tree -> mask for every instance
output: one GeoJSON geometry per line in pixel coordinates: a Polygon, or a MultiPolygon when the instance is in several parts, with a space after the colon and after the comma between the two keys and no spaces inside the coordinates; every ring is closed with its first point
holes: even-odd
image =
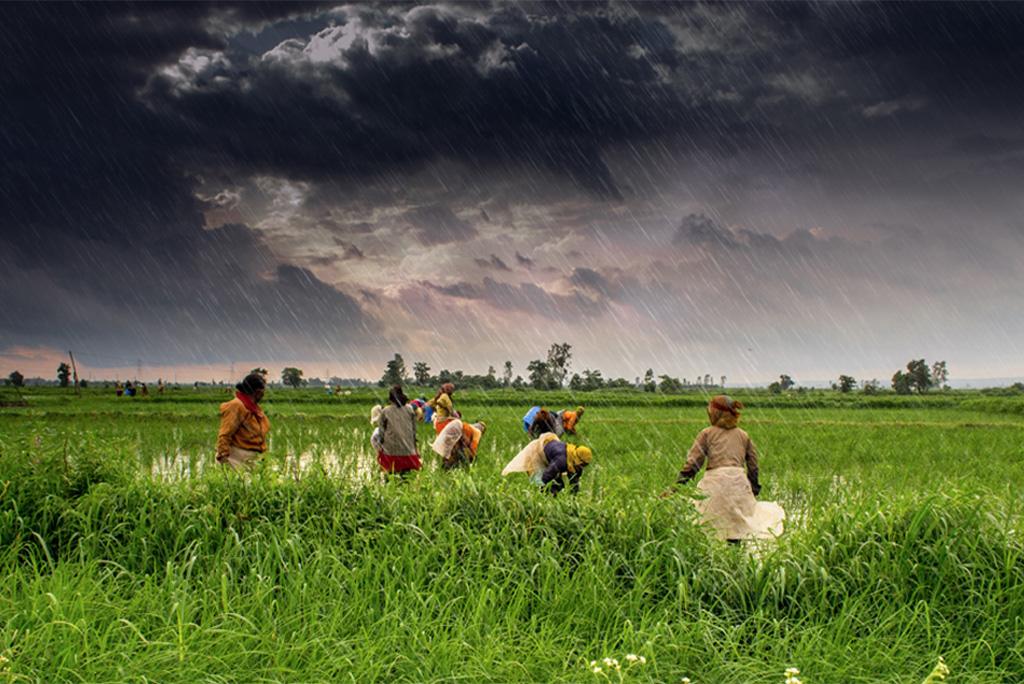
{"type": "Polygon", "coordinates": [[[787,390],[791,388],[795,385],[795,381],[790,376],[786,374],[780,375],[779,384],[782,391],[787,390]]]}
{"type": "Polygon", "coordinates": [[[643,388],[645,392],[655,392],[657,388],[657,384],[656,384],[653,370],[649,368],[646,370],[643,381],[643,388]]]}
{"type": "Polygon", "coordinates": [[[567,377],[572,356],[570,344],[566,343],[558,344],[552,344],[548,352],[547,362],[548,372],[555,385],[559,387],[563,386],[566,377],[567,377]]]}
{"type": "Polygon", "coordinates": [[[880,390],[880,383],[876,378],[871,380],[867,380],[862,383],[862,392],[866,395],[872,395],[877,394],[880,390]]]}
{"type": "Polygon", "coordinates": [[[394,385],[399,385],[403,383],[406,373],[404,361],[401,355],[396,352],[392,360],[388,361],[386,365],[386,370],[379,383],[382,387],[388,387],[394,385]]]}
{"type": "Polygon", "coordinates": [[[918,359],[908,362],[906,375],[910,386],[919,393],[925,393],[932,385],[932,377],[929,367],[924,359],[918,359]]]}
{"type": "Polygon", "coordinates": [[[856,387],[857,381],[849,375],[841,374],[838,379],[836,387],[840,393],[849,393],[856,387]]]}
{"type": "Polygon", "coordinates": [[[583,391],[583,381],[582,377],[578,374],[573,374],[569,382],[569,389],[573,391],[583,391]]]}
{"type": "Polygon", "coordinates": [[[891,383],[893,389],[897,394],[906,395],[911,393],[911,381],[909,375],[900,371],[898,371],[893,375],[891,383]]]}
{"type": "Polygon", "coordinates": [[[526,385],[522,377],[517,375],[513,381],[512,380],[511,386],[515,389],[521,389],[526,385]]]}
{"type": "Polygon", "coordinates": [[[19,388],[24,386],[24,377],[19,371],[15,370],[9,374],[8,378],[8,382],[12,385],[19,388]]]}
{"type": "Polygon", "coordinates": [[[782,384],[776,381],[769,384],[767,390],[772,394],[781,394],[783,390],[782,384]]]}
{"type": "Polygon", "coordinates": [[[683,388],[682,383],[676,378],[666,375],[659,376],[660,381],[659,385],[659,389],[662,393],[669,394],[681,392],[683,388]]]}
{"type": "Polygon", "coordinates": [[[426,385],[430,384],[430,366],[425,362],[419,361],[414,363],[413,370],[415,381],[417,385],[426,385]]]}
{"type": "Polygon", "coordinates": [[[527,367],[530,383],[535,389],[541,390],[550,388],[555,383],[551,377],[548,364],[544,361],[538,359],[530,362],[527,367]]]}
{"type": "Polygon", "coordinates": [[[946,361],[937,361],[932,364],[931,371],[933,387],[934,386],[941,389],[948,389],[947,380],[948,382],[948,371],[946,365],[946,361]]]}
{"type": "Polygon", "coordinates": [[[511,383],[513,375],[513,366],[511,361],[507,360],[504,364],[503,383],[505,387],[509,387],[511,383]]]}
{"type": "Polygon", "coordinates": [[[86,388],[88,387],[88,383],[86,379],[83,378],[79,380],[79,387],[82,388],[86,388]]]}
{"type": "Polygon", "coordinates": [[[58,367],[57,371],[57,375],[60,387],[68,387],[71,373],[71,367],[66,362],[61,362],[58,367]]]}
{"type": "Polygon", "coordinates": [[[595,391],[601,389],[606,385],[600,370],[584,369],[582,377],[582,391],[595,391]]]}
{"type": "Polygon", "coordinates": [[[302,370],[294,367],[287,367],[282,370],[281,378],[283,384],[296,388],[300,387],[304,382],[302,370]]]}
{"type": "Polygon", "coordinates": [[[703,381],[703,386],[708,387],[712,386],[712,376],[709,374],[705,374],[703,381]]]}
{"type": "Polygon", "coordinates": [[[727,376],[724,375],[720,376],[720,385],[723,389],[724,388],[726,384],[726,377],[727,376]]]}

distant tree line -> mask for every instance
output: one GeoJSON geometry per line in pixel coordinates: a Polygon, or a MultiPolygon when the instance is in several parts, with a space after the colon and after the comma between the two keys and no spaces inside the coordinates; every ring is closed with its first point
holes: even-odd
{"type": "MultiPolygon", "coordinates": [[[[638,389],[649,392],[679,393],[688,389],[716,387],[709,373],[693,382],[666,375],[655,376],[653,369],[647,369],[642,381],[639,377],[632,381],[625,378],[605,378],[600,370],[586,369],[572,373],[572,346],[567,343],[556,343],[551,345],[545,357],[529,361],[525,367],[526,377],[515,375],[512,361],[505,361],[500,375],[492,364],[484,375],[468,374],[460,370],[442,369],[435,375],[429,365],[422,361],[413,362],[411,375],[404,359],[398,352],[387,363],[378,385],[384,387],[396,384],[413,384],[419,386],[436,386],[451,381],[462,388],[495,389],[504,388],[548,390],[567,388],[574,391],[592,391],[604,389],[638,389]]],[[[721,386],[725,384],[726,376],[720,376],[721,386]]]]}

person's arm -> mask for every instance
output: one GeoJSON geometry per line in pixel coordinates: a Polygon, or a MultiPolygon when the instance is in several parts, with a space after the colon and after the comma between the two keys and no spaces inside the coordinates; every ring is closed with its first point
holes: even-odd
{"type": "Polygon", "coordinates": [[[761,489],[759,482],[759,475],[758,456],[756,448],[753,442],[748,437],[746,447],[745,457],[747,474],[748,481],[750,482],[752,492],[756,497],[761,489]]]}
{"type": "Polygon", "coordinates": [[[569,474],[568,478],[568,483],[571,489],[571,493],[574,495],[578,494],[579,490],[583,466],[578,466],[576,472],[569,474]]]}
{"type": "Polygon", "coordinates": [[[238,429],[245,418],[246,410],[242,407],[235,404],[229,404],[221,413],[221,422],[218,434],[216,453],[217,459],[226,459],[230,453],[230,443],[232,437],[238,429]]]}
{"type": "Polygon", "coordinates": [[[695,477],[703,465],[707,456],[707,447],[706,434],[703,430],[695,440],[688,453],[684,466],[676,480],[676,484],[685,484],[695,477]]]}

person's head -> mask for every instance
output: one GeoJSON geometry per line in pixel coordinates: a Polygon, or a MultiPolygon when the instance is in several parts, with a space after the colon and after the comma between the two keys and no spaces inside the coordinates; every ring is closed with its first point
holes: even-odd
{"type": "Polygon", "coordinates": [[[592,452],[589,447],[566,444],[567,463],[568,473],[575,473],[590,464],[592,460],[592,452]]]}
{"type": "Polygon", "coordinates": [[[450,382],[448,382],[441,385],[441,392],[446,394],[451,395],[455,392],[456,388],[454,384],[450,382]]]}
{"type": "Polygon", "coordinates": [[[401,386],[396,384],[391,389],[389,393],[389,401],[393,404],[399,407],[402,407],[408,404],[408,400],[401,386]]]}
{"type": "Polygon", "coordinates": [[[261,374],[255,373],[249,373],[241,382],[236,385],[236,390],[251,397],[253,401],[258,403],[264,396],[266,388],[266,383],[264,378],[261,374]]]}
{"type": "Polygon", "coordinates": [[[740,411],[743,407],[742,403],[734,400],[730,397],[726,395],[716,395],[709,403],[707,409],[710,424],[714,426],[726,429],[731,429],[737,426],[740,415],[740,411]]]}
{"type": "Polygon", "coordinates": [[[485,423],[483,421],[479,421],[479,422],[473,424],[473,427],[480,431],[481,435],[482,434],[486,431],[487,427],[485,423]]]}
{"type": "Polygon", "coordinates": [[[578,406],[575,411],[577,417],[581,417],[583,415],[584,411],[584,407],[582,406],[578,406]]]}

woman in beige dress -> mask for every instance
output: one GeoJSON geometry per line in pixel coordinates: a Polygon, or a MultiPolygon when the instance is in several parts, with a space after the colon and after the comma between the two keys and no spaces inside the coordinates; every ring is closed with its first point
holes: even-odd
{"type": "Polygon", "coordinates": [[[749,435],[737,426],[742,404],[725,395],[718,395],[711,400],[707,408],[710,425],[699,433],[688,453],[685,464],[677,479],[677,485],[685,484],[694,478],[706,463],[706,471],[696,488],[705,496],[694,503],[705,521],[713,528],[719,538],[733,542],[748,539],[773,537],[782,533],[785,514],[782,508],[774,502],[759,502],[755,498],[760,491],[757,450],[749,435]]]}

